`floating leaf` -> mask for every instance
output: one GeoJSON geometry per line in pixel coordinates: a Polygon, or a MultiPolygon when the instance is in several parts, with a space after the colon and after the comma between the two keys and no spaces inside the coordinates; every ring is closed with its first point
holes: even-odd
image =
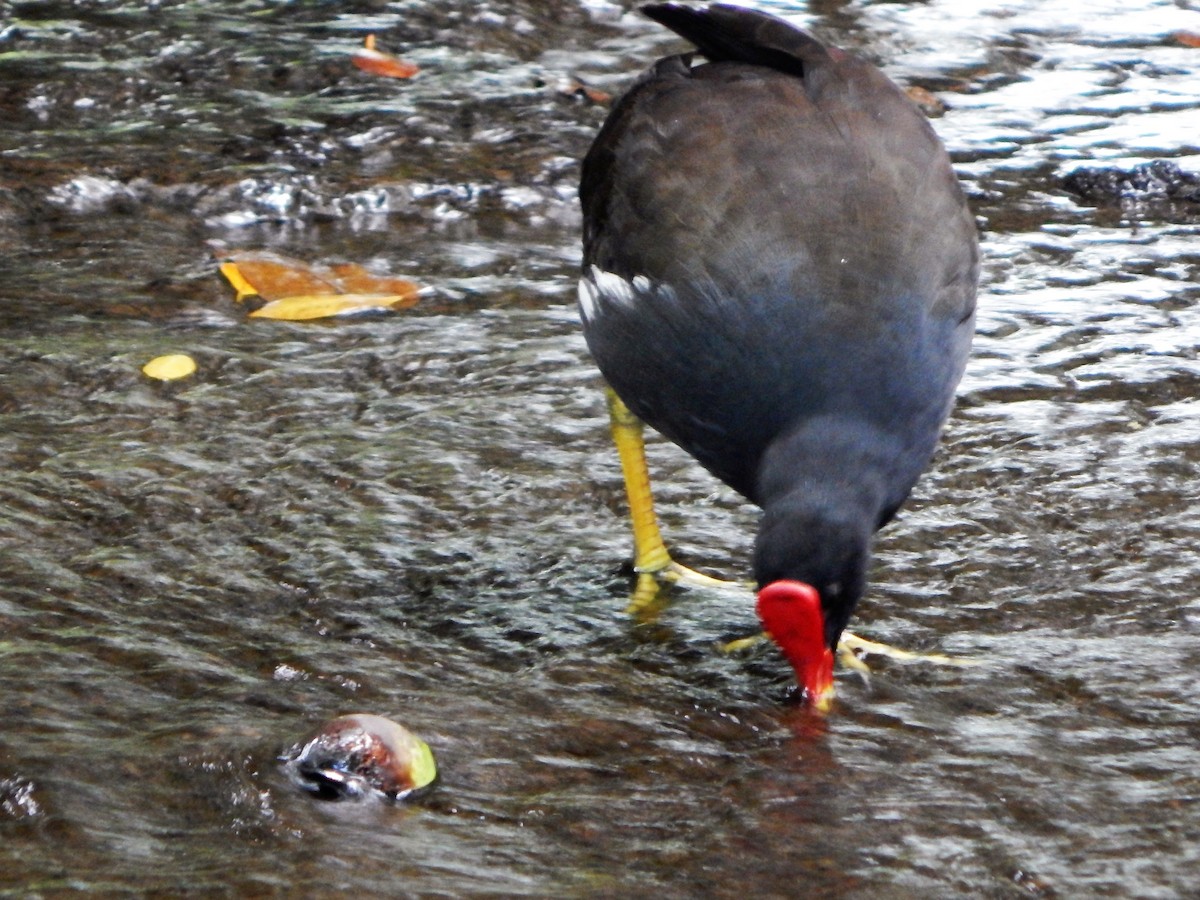
{"type": "Polygon", "coordinates": [[[409,296],[393,294],[326,294],[289,297],[269,302],[250,314],[251,317],[296,321],[375,312],[385,312],[413,305],[415,299],[409,296]]]}
{"type": "Polygon", "coordinates": [[[237,292],[237,300],[256,295],[267,303],[250,315],[261,318],[304,320],[376,311],[390,311],[414,306],[418,300],[420,286],[404,278],[375,275],[356,262],[329,266],[311,266],[300,261],[269,254],[242,253],[233,255],[220,265],[220,270],[237,292]]]}
{"type": "Polygon", "coordinates": [[[247,296],[260,296],[268,300],[301,295],[338,294],[341,290],[335,283],[304,263],[288,259],[246,255],[233,258],[221,265],[220,270],[237,292],[239,301],[247,296]]]}
{"type": "Polygon", "coordinates": [[[197,367],[195,362],[190,356],[183,354],[171,354],[157,357],[146,363],[142,368],[143,373],[150,378],[166,381],[182,379],[194,373],[197,367]]]}
{"type": "Polygon", "coordinates": [[[375,38],[372,34],[366,36],[363,48],[355,51],[351,56],[352,63],[361,70],[380,76],[396,78],[409,78],[416,74],[419,70],[418,66],[377,50],[375,46],[375,38]]]}
{"type": "Polygon", "coordinates": [[[410,296],[415,300],[420,288],[414,282],[397,277],[376,275],[357,263],[347,263],[330,266],[310,265],[301,261],[269,253],[233,253],[220,265],[220,270],[241,296],[260,296],[268,301],[294,296],[307,296],[345,294],[393,294],[410,296]]]}

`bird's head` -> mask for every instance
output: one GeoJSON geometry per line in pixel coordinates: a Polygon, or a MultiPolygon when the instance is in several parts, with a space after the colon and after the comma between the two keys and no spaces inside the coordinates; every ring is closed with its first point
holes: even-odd
{"type": "Polygon", "coordinates": [[[795,671],[798,683],[805,693],[806,701],[819,712],[827,712],[833,700],[833,653],[826,641],[825,618],[818,590],[806,583],[792,580],[777,580],[764,586],[758,593],[757,611],[764,628],[779,647],[795,671]]]}
{"type": "Polygon", "coordinates": [[[793,668],[809,705],[824,713],[833,701],[833,652],[865,586],[871,534],[870,518],[846,505],[832,508],[794,495],[785,502],[767,505],[756,542],[755,573],[760,588],[757,609],[761,622],[793,668]]]}

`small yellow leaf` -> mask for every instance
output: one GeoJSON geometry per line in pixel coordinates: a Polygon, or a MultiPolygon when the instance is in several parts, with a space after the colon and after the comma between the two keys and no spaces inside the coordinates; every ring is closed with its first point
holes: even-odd
{"type": "Polygon", "coordinates": [[[150,378],[166,381],[181,379],[193,374],[197,367],[195,362],[190,356],[183,354],[171,354],[154,358],[145,364],[142,369],[143,373],[150,378]]]}
{"type": "Polygon", "coordinates": [[[387,311],[412,304],[411,295],[387,294],[332,294],[288,297],[270,302],[249,314],[254,317],[293,321],[317,319],[370,311],[387,311]]]}

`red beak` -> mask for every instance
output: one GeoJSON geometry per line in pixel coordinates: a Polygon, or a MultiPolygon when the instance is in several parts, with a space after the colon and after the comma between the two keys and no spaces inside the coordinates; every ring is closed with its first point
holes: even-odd
{"type": "Polygon", "coordinates": [[[765,629],[794,668],[799,683],[810,706],[823,713],[828,711],[833,699],[833,652],[825,643],[824,618],[818,591],[810,585],[799,581],[780,580],[768,584],[758,592],[757,611],[765,629]]]}

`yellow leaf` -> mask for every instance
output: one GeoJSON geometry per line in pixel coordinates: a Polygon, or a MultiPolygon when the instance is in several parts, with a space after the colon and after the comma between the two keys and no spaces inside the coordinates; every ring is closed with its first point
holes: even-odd
{"type": "Polygon", "coordinates": [[[258,295],[258,290],[246,280],[236,263],[232,262],[225,262],[220,265],[220,271],[235,289],[236,293],[236,301],[240,302],[247,297],[258,295]]]}
{"type": "Polygon", "coordinates": [[[324,318],[370,311],[387,311],[412,304],[411,296],[394,294],[326,294],[324,295],[294,296],[272,301],[251,313],[251,317],[296,321],[324,318]]]}
{"type": "Polygon", "coordinates": [[[142,370],[145,375],[151,378],[165,381],[181,379],[193,374],[197,367],[195,362],[190,356],[183,354],[173,354],[156,357],[144,365],[142,370]]]}

